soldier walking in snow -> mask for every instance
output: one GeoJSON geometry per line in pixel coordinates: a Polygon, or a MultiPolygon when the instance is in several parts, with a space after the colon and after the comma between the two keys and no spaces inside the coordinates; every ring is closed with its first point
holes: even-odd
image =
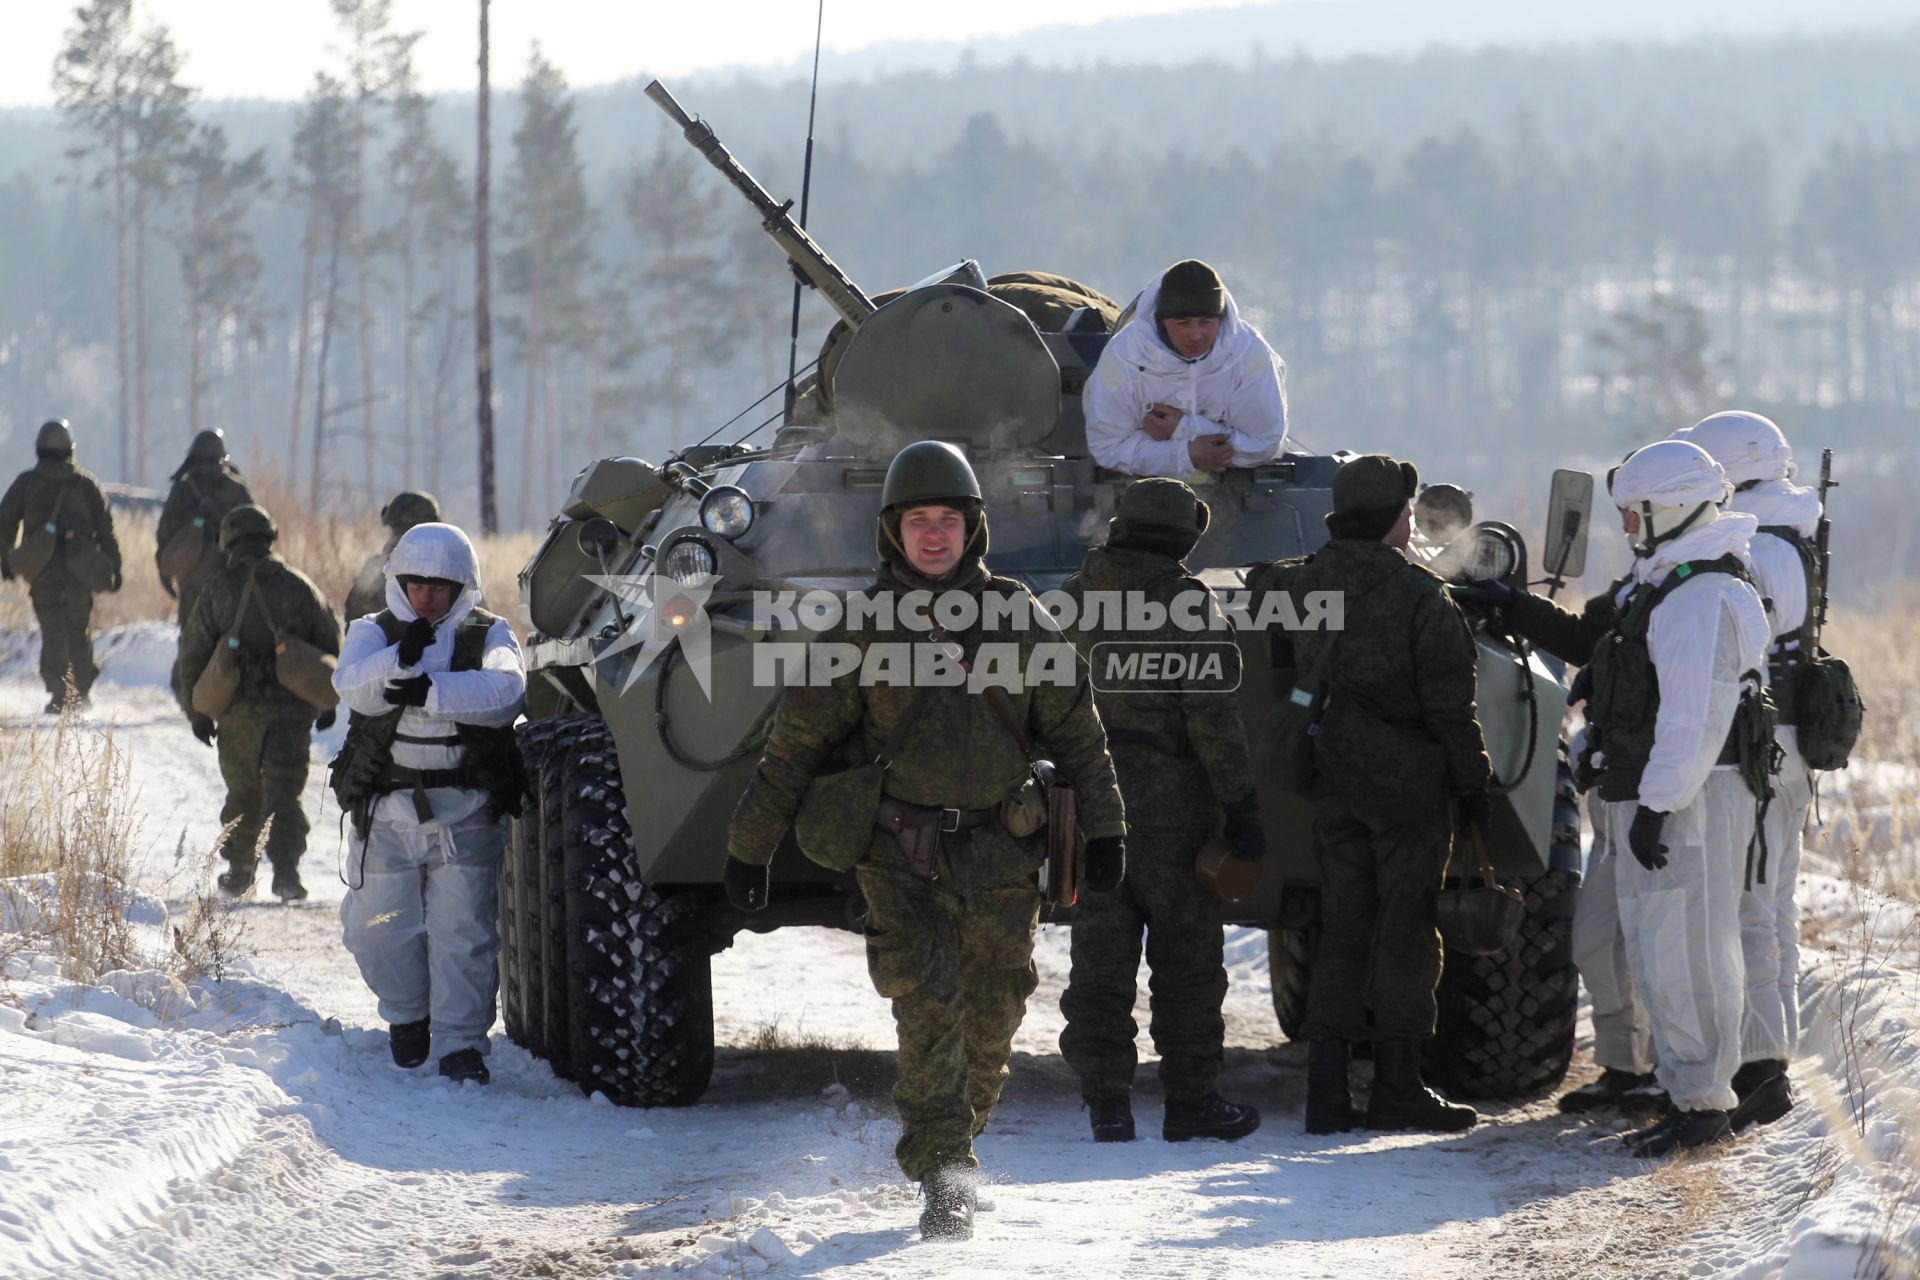
{"type": "Polygon", "coordinates": [[[228,457],[222,432],[216,429],[199,432],[192,441],[186,458],[172,477],[173,482],[156,528],[156,562],[162,587],[178,599],[178,619],[183,628],[192,615],[198,595],[226,564],[218,545],[219,530],[228,511],[254,502],[246,483],[228,457]]]}
{"type": "Polygon", "coordinates": [[[217,535],[227,565],[202,588],[183,628],[173,676],[175,693],[199,741],[215,747],[227,793],[220,820],[228,826],[221,852],[230,867],[218,877],[219,888],[233,898],[251,893],[265,827],[266,855],[273,869],[272,891],[285,902],[308,897],[297,871],[310,828],[301,801],[308,774],[312,731],[332,727],[334,710],[321,711],[280,682],[278,650],[287,636],[302,641],[326,655],[340,652],[339,623],[312,581],[271,551],[278,531],[268,512],[249,503],[226,514],[217,535]],[[225,704],[211,711],[196,710],[196,694],[210,663],[233,663],[236,677],[225,704]]]}
{"type": "Polygon", "coordinates": [[[1308,592],[1339,591],[1345,605],[1342,631],[1304,631],[1290,636],[1303,687],[1323,672],[1327,708],[1316,743],[1322,763],[1315,786],[1314,842],[1322,877],[1322,932],[1308,994],[1309,1079],[1305,1123],[1310,1134],[1350,1130],[1357,1119],[1347,1081],[1351,1041],[1371,1037],[1376,1071],[1364,1121],[1367,1128],[1463,1131],[1477,1122],[1474,1110],[1446,1102],[1426,1087],[1420,1072],[1420,1044],[1435,1031],[1442,950],[1430,899],[1445,877],[1457,812],[1462,836],[1482,837],[1488,820],[1491,770],[1475,708],[1476,654],[1471,632],[1437,576],[1405,559],[1417,475],[1414,465],[1375,453],[1347,461],[1334,476],[1330,543],[1309,557],[1255,566],[1248,578],[1253,593],[1289,592],[1298,617],[1308,592]],[[1347,763],[1337,770],[1323,765],[1336,746],[1347,763]]]}
{"type": "Polygon", "coordinates": [[[66,420],[45,422],[36,436],[36,467],[19,475],[0,500],[0,579],[25,579],[41,634],[40,676],[50,697],[45,710],[58,713],[69,692],[84,709],[98,671],[92,656],[90,622],[94,592],[117,592],[121,585],[121,553],[114,534],[112,518],[97,480],[74,464],[74,438],[66,420]]]}
{"type": "Polygon", "coordinates": [[[390,1050],[395,1064],[410,1069],[436,1056],[440,1074],[456,1082],[489,1083],[486,1055],[498,984],[498,882],[509,817],[521,811],[523,784],[512,725],[525,704],[525,675],[519,646],[507,621],[481,608],[478,561],[468,536],[450,524],[419,523],[401,536],[387,560],[385,608],[351,622],[334,685],[351,712],[347,737],[332,766],[332,788],[353,825],[342,916],[344,939],[390,1028],[390,1050]]]}
{"type": "MultiPolygon", "coordinates": [[[[867,957],[874,989],[891,1001],[899,1039],[899,1079],[893,1094],[903,1128],[895,1156],[927,1197],[920,1224],[926,1239],[957,1240],[971,1237],[978,1161],[973,1150],[1007,1079],[1011,1043],[1038,978],[1031,956],[1041,900],[1035,877],[1047,844],[1016,799],[1029,768],[1028,740],[1043,745],[1078,792],[1087,840],[1084,887],[1095,893],[1113,891],[1124,872],[1124,811],[1087,681],[1023,684],[1018,692],[968,688],[966,684],[861,684],[857,669],[820,686],[787,689],[761,761],[731,820],[725,884],[735,908],[757,912],[768,904],[771,860],[817,776],[833,771],[836,759],[886,760],[878,809],[844,813],[845,837],[867,907],[867,957]]],[[[1023,583],[991,575],[984,565],[988,525],[977,479],[964,455],[946,443],[922,441],[900,450],[885,476],[877,540],[882,566],[874,592],[1027,596],[1023,583]]],[[[958,630],[955,643],[975,658],[984,643],[1017,647],[1022,672],[1037,646],[1055,633],[994,621],[982,606],[979,625],[958,630]]],[[[897,633],[848,630],[845,638],[863,647],[897,633]]]]}
{"type": "Polygon", "coordinates": [[[1197,1137],[1236,1140],[1259,1128],[1258,1110],[1220,1097],[1214,1087],[1222,1065],[1227,978],[1217,900],[1195,876],[1195,857],[1222,820],[1235,857],[1257,863],[1266,849],[1238,703],[1231,690],[1239,685],[1238,653],[1213,594],[1181,563],[1208,526],[1209,508],[1180,480],[1138,479],[1122,493],[1105,547],[1095,546],[1064,589],[1080,600],[1090,591],[1129,596],[1170,608],[1180,601],[1204,601],[1203,632],[1185,632],[1171,621],[1157,633],[1089,627],[1086,611],[1071,638],[1090,665],[1099,660],[1098,645],[1157,643],[1172,652],[1227,651],[1233,664],[1216,678],[1155,687],[1102,687],[1095,695],[1129,817],[1129,872],[1119,890],[1080,902],[1073,926],[1071,978],[1059,1004],[1067,1022],[1060,1039],[1062,1054],[1079,1075],[1095,1141],[1129,1141],[1135,1134],[1129,1095],[1136,1064],[1135,983],[1143,946],[1151,972],[1152,1030],[1166,1102],[1163,1136],[1173,1142],[1197,1137]]]}

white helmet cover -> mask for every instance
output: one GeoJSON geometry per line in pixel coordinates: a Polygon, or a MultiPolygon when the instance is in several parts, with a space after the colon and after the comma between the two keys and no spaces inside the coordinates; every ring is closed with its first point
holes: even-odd
{"type": "Polygon", "coordinates": [[[1748,411],[1731,410],[1712,414],[1693,426],[1673,433],[1672,439],[1688,441],[1699,446],[1721,464],[1730,483],[1738,485],[1789,478],[1793,457],[1791,447],[1777,425],[1765,416],[1748,411]]]}
{"type": "Polygon", "coordinates": [[[1641,515],[1640,528],[1631,538],[1637,553],[1644,555],[1687,530],[1717,520],[1719,506],[1732,494],[1723,469],[1706,451],[1689,441],[1668,439],[1639,448],[1609,474],[1608,485],[1613,503],[1623,510],[1635,510],[1641,515]]]}

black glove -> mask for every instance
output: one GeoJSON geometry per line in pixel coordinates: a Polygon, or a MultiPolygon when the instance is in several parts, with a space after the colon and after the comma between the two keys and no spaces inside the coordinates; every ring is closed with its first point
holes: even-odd
{"type": "Polygon", "coordinates": [[[1639,805],[1629,828],[1627,842],[1632,855],[1648,872],[1666,868],[1668,847],[1659,842],[1666,814],[1639,805]]]}
{"type": "Polygon", "coordinates": [[[171,581],[163,577],[160,582],[164,592],[171,598],[177,599],[177,593],[175,588],[171,581]]]}
{"type": "Polygon", "coordinates": [[[331,729],[337,721],[337,711],[331,707],[320,712],[316,719],[314,727],[316,731],[323,732],[331,729]]]}
{"type": "Polygon", "coordinates": [[[11,564],[4,560],[0,560],[0,581],[14,581],[17,575],[11,564]]]}
{"type": "Polygon", "coordinates": [[[404,668],[418,663],[426,650],[434,640],[434,625],[424,618],[416,617],[407,626],[397,647],[399,663],[404,668]]]}
{"type": "Polygon", "coordinates": [[[1093,893],[1107,893],[1117,888],[1123,879],[1125,871],[1125,849],[1124,836],[1105,836],[1087,839],[1082,880],[1084,888],[1093,893]]]}
{"type": "Polygon", "coordinates": [[[1484,839],[1490,826],[1491,808],[1491,798],[1486,790],[1463,793],[1457,800],[1460,829],[1463,836],[1470,834],[1476,835],[1484,839]]]}
{"type": "Polygon", "coordinates": [[[392,681],[386,686],[383,694],[385,701],[391,705],[403,707],[424,707],[431,685],[431,677],[423,674],[408,679],[392,681]]]}
{"type": "Polygon", "coordinates": [[[214,745],[214,740],[217,736],[217,729],[214,721],[210,716],[195,713],[190,715],[190,726],[195,737],[204,744],[210,747],[214,745]]]}
{"type": "Polygon", "coordinates": [[[1236,859],[1251,862],[1260,862],[1266,854],[1266,842],[1257,795],[1251,792],[1242,798],[1222,806],[1224,815],[1224,837],[1231,849],[1231,856],[1236,859]]]}
{"type": "Polygon", "coordinates": [[[1521,594],[1519,590],[1504,581],[1484,579],[1470,579],[1460,584],[1449,584],[1448,591],[1456,602],[1485,608],[1508,607],[1515,603],[1521,594]]]}
{"type": "Polygon", "coordinates": [[[1581,668],[1570,687],[1566,700],[1568,706],[1575,706],[1585,701],[1592,695],[1594,686],[1593,668],[1590,664],[1581,668]]]}
{"type": "Polygon", "coordinates": [[[770,866],[756,866],[730,856],[725,865],[723,878],[726,895],[731,905],[740,911],[757,912],[764,910],[768,904],[770,889],[770,866]]]}
{"type": "Polygon", "coordinates": [[[117,593],[122,589],[123,581],[121,570],[115,570],[111,576],[108,593],[117,593]]]}

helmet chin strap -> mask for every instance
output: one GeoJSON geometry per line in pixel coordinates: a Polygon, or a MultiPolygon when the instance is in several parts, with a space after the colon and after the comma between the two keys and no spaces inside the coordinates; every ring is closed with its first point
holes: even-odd
{"type": "Polygon", "coordinates": [[[1690,528],[1708,508],[1718,504],[1705,501],[1699,503],[1669,531],[1656,534],[1653,519],[1653,503],[1643,500],[1638,504],[1641,521],[1641,533],[1634,541],[1635,554],[1641,558],[1649,557],[1662,545],[1680,536],[1690,528]]]}

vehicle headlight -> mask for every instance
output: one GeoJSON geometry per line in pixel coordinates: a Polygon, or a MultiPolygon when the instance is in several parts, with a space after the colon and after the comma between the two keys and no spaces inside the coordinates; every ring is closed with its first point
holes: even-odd
{"type": "Polygon", "coordinates": [[[1521,551],[1510,531],[1494,525],[1484,524],[1472,529],[1464,563],[1460,570],[1463,576],[1478,580],[1504,580],[1520,569],[1521,551]]]}
{"type": "Polygon", "coordinates": [[[697,538],[686,538],[677,542],[667,550],[660,564],[660,571],[675,582],[683,586],[694,586],[715,575],[717,568],[717,560],[713,549],[697,538]]]}
{"type": "Polygon", "coordinates": [[[725,485],[711,488],[701,500],[699,507],[700,524],[709,532],[731,540],[744,534],[752,525],[755,515],[754,505],[747,492],[735,486],[725,485]]]}

